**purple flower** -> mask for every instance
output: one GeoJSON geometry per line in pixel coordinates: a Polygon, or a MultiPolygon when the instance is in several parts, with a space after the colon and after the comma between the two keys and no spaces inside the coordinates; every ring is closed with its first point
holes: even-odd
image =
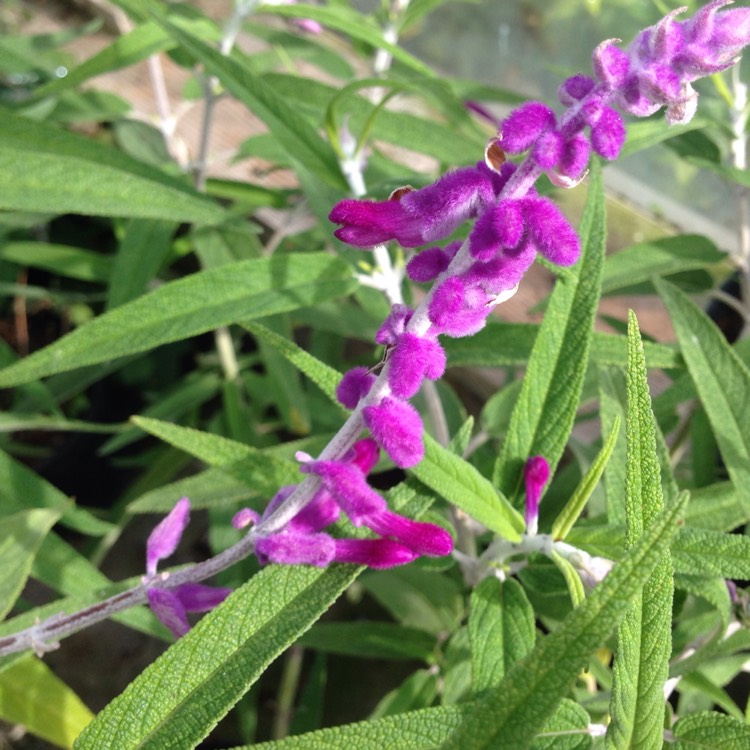
{"type": "MultiPolygon", "coordinates": [[[[306,460],[300,468],[303,473],[317,475],[323,484],[311,500],[281,531],[267,535],[260,534],[255,543],[255,553],[261,563],[304,564],[325,567],[335,562],[352,563],[380,569],[409,563],[421,555],[448,555],[454,545],[447,531],[433,524],[414,521],[390,511],[385,500],[367,484],[366,475],[378,461],[378,447],[373,439],[358,440],[341,460],[306,460]],[[340,510],[344,511],[355,526],[365,526],[379,535],[378,539],[336,539],[322,530],[337,519],[340,510]]],[[[296,487],[284,487],[273,497],[260,521],[267,517],[287,499],[296,487]]],[[[246,515],[241,511],[235,517],[235,525],[244,520],[246,515]]]]}
{"type": "Polygon", "coordinates": [[[549,478],[549,466],[545,458],[541,456],[534,456],[527,460],[524,470],[524,477],[526,489],[526,503],[525,516],[527,533],[530,537],[536,535],[538,528],[538,520],[539,504],[544,486],[549,478]]]}
{"type": "Polygon", "coordinates": [[[186,634],[190,628],[187,614],[193,612],[206,612],[218,605],[231,593],[231,589],[208,586],[196,583],[185,583],[170,589],[157,585],[161,581],[166,581],[169,573],[157,574],[157,567],[159,562],[173,554],[189,521],[190,504],[188,498],[182,497],[170,513],[154,528],[147,540],[146,565],[147,574],[144,580],[146,586],[149,605],[156,616],[177,637],[186,634]]]}
{"type": "Polygon", "coordinates": [[[422,460],[424,453],[422,438],[422,424],[420,416],[414,407],[402,400],[386,397],[377,404],[365,407],[363,411],[363,419],[377,442],[396,465],[402,468],[408,468],[417,464],[422,460]]]}
{"type": "Polygon", "coordinates": [[[376,379],[366,367],[357,367],[345,373],[336,390],[336,396],[339,402],[348,409],[354,409],[362,398],[366,396],[376,379]]]}

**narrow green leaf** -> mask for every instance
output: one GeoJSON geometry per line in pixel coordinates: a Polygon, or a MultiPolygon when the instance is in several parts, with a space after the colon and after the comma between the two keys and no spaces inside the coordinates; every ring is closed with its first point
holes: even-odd
{"type": "Polygon", "coordinates": [[[700,118],[695,118],[685,125],[671,125],[663,118],[650,118],[646,120],[639,120],[627,123],[627,138],[620,156],[628,155],[649,148],[662,142],[676,137],[688,132],[705,128],[706,122],[700,118]]]}
{"type": "Polygon", "coordinates": [[[336,389],[341,378],[341,374],[337,370],[322,362],[287,338],[280,335],[260,323],[249,323],[242,326],[253,335],[273,347],[301,372],[316,384],[333,404],[340,405],[336,397],[336,389]]]}
{"type": "Polygon", "coordinates": [[[704,269],[726,260],[726,254],[722,252],[708,238],[698,235],[678,235],[637,244],[623,249],[607,257],[602,280],[602,294],[608,294],[649,280],[656,275],[668,275],[691,270],[704,269]]]}
{"type": "MultiPolygon", "coordinates": [[[[484,329],[473,336],[455,339],[447,339],[442,343],[447,352],[449,366],[500,366],[527,363],[539,329],[539,325],[490,321],[484,329]]],[[[625,336],[595,332],[591,344],[590,358],[593,363],[625,367],[627,360],[627,342],[625,336]]],[[[644,345],[649,366],[670,369],[682,366],[682,359],[676,347],[646,341],[644,345]]]]}
{"type": "Polygon", "coordinates": [[[137,416],[132,418],[132,422],[141,429],[215,467],[219,467],[259,491],[271,495],[275,494],[280,486],[300,481],[301,477],[298,465],[293,462],[274,457],[250,446],[216,435],[158,420],[137,416]]]}
{"type": "Polygon", "coordinates": [[[599,452],[586,473],[579,483],[574,492],[553,523],[551,533],[554,539],[565,539],[583,510],[587,502],[594,490],[607,464],[616,444],[619,432],[620,422],[619,417],[615,417],[610,434],[607,441],[599,452]]]}
{"type": "MultiPolygon", "coordinates": [[[[326,729],[274,742],[266,742],[243,747],[234,750],[370,750],[381,747],[390,750],[428,750],[441,746],[458,727],[472,715],[476,707],[476,700],[455,705],[448,705],[385,716],[375,720],[326,729]]],[[[590,737],[585,733],[588,723],[588,716],[582,708],[566,700],[543,727],[533,747],[539,750],[586,750],[590,745],[590,737]],[[562,735],[575,735],[562,740],[562,735]]],[[[492,750],[509,747],[501,741],[492,750]]]]}
{"type": "Polygon", "coordinates": [[[144,750],[185,749],[195,747],[258,678],[269,664],[316,621],[357,575],[358,569],[351,566],[340,566],[324,570],[307,567],[268,566],[234,593],[219,607],[208,614],[185,636],[181,638],[131,683],[127,690],[106,707],[84,731],[73,746],[78,750],[119,750],[138,747],[144,750]]]}
{"type": "Polygon", "coordinates": [[[127,223],[114,260],[112,272],[109,278],[108,309],[113,309],[139,296],[145,292],[149,283],[157,274],[171,248],[171,240],[177,225],[170,222],[148,219],[133,219],[127,223]]]}
{"type": "Polygon", "coordinates": [[[91,139],[5,111],[0,119],[0,209],[110,216],[161,218],[178,222],[213,223],[220,222],[226,213],[217,203],[193,190],[186,181],[172,177],[91,139]]]}
{"type": "Polygon", "coordinates": [[[77,86],[93,77],[130,66],[151,55],[170,48],[174,43],[165,32],[152,22],[146,22],[115,39],[102,50],[69,71],[64,77],[53,80],[36,89],[33,93],[35,99],[56,94],[67,89],[77,86]]]}
{"type": "Polygon", "coordinates": [[[750,514],[750,422],[746,417],[750,404],[750,371],[731,348],[718,327],[679,290],[661,279],[655,284],[669,311],[687,367],[711,424],[724,461],[743,508],[750,514]]]}
{"type": "Polygon", "coordinates": [[[612,630],[627,613],[633,596],[637,595],[668,548],[686,503],[686,496],[680,496],[677,502],[663,512],[645,532],[641,539],[582,604],[567,616],[559,628],[539,641],[531,653],[507,673],[500,685],[472,703],[470,710],[462,714],[460,726],[441,747],[441,750],[494,750],[501,746],[521,750],[529,747],[568,690],[595,649],[602,645],[612,630]]]}
{"type": "Polygon", "coordinates": [[[194,336],[219,326],[290,310],[346,293],[356,285],[346,263],[322,252],[296,255],[277,255],[267,258],[244,261],[197,273],[170,283],[102,315],[43,349],[0,371],[0,388],[31,381],[48,375],[145,351],[162,344],[194,336]]]}
{"type": "Polygon", "coordinates": [[[300,646],[326,652],[362,658],[387,659],[417,659],[430,663],[433,659],[433,652],[436,646],[435,639],[424,631],[387,622],[372,622],[359,621],[353,622],[317,623],[297,642],[300,646]]]}
{"type": "Polygon", "coordinates": [[[672,730],[675,740],[672,746],[673,750],[745,750],[750,744],[750,726],[730,716],[716,712],[702,712],[685,716],[678,720],[672,730]]]}
{"type": "Polygon", "coordinates": [[[674,557],[675,570],[681,573],[700,575],[713,575],[728,579],[750,579],[750,537],[737,534],[727,534],[703,529],[683,528],[677,536],[673,544],[672,553],[674,557]]]}
{"type": "Polygon", "coordinates": [[[46,535],[62,514],[59,510],[38,508],[3,517],[3,534],[0,540],[0,620],[4,618],[11,609],[22,590],[30,573],[34,558],[46,535]]]}
{"type": "Polygon", "coordinates": [[[409,471],[432,490],[496,533],[512,541],[518,541],[525,525],[522,517],[510,504],[506,498],[498,492],[490,481],[480,474],[478,470],[462,458],[441,446],[428,435],[424,434],[425,454],[423,461],[409,471]]]}
{"type": "MultiPolygon", "coordinates": [[[[666,551],[640,593],[633,598],[631,609],[619,627],[613,667],[613,682],[610,709],[611,720],[606,735],[606,748],[661,748],[663,743],[664,701],[664,685],[668,676],[668,663],[671,653],[671,627],[673,588],[673,575],[670,555],[666,551]]],[[[632,548],[651,526],[664,505],[656,440],[656,428],[650,401],[645,358],[634,313],[630,310],[628,332],[630,355],[627,377],[627,419],[626,548],[632,548]]]]}
{"type": "Polygon", "coordinates": [[[39,242],[26,242],[18,241],[0,245],[0,258],[24,266],[48,270],[63,276],[91,282],[107,283],[112,269],[112,261],[111,257],[92,251],[70,246],[39,242]]]}
{"type": "Polygon", "coordinates": [[[472,695],[479,696],[487,689],[497,687],[508,670],[532,650],[535,638],[535,618],[533,609],[519,583],[512,579],[501,582],[496,577],[487,577],[472,591],[468,626],[471,646],[472,680],[472,695]]]}
{"type": "Polygon", "coordinates": [[[580,226],[583,254],[574,272],[558,280],[534,344],[519,398],[513,413],[509,430],[495,465],[494,482],[506,496],[514,498],[521,484],[522,467],[531,455],[544,455],[553,472],[567,442],[578,406],[587,367],[595,316],[600,294],[600,282],[605,252],[606,224],[601,169],[594,168],[586,205],[580,226]]]}
{"type": "MultiPolygon", "coordinates": [[[[626,446],[626,437],[624,431],[618,430],[617,440],[604,472],[604,481],[606,493],[606,508],[607,520],[610,524],[625,525],[626,446]]],[[[602,428],[602,434],[611,434],[615,420],[622,422],[625,418],[626,391],[624,371],[620,368],[601,366],[598,370],[600,417],[602,428]]]]}
{"type": "Polygon", "coordinates": [[[438,695],[438,676],[433,669],[422,669],[412,673],[399,687],[388,693],[380,700],[375,708],[369,715],[369,721],[425,708],[433,705],[438,695]]]}
{"type": "Polygon", "coordinates": [[[58,747],[71,748],[75,739],[94,716],[72,689],[63,682],[40,660],[32,655],[26,655],[0,673],[0,717],[10,723],[24,725],[29,732],[50,742],[58,747]]]}
{"type": "Polygon", "coordinates": [[[570,596],[571,602],[574,607],[578,606],[585,598],[585,593],[582,580],[572,563],[554,550],[550,556],[550,558],[563,576],[570,596]]]}

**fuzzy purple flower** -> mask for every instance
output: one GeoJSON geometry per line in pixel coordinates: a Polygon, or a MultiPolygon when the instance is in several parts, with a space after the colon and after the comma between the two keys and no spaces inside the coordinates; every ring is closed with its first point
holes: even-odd
{"type": "MultiPolygon", "coordinates": [[[[448,555],[454,546],[451,537],[444,529],[433,524],[414,521],[390,511],[384,498],[368,485],[366,476],[378,461],[378,448],[374,439],[358,440],[341,460],[313,460],[303,454],[297,456],[304,459],[300,471],[319,478],[322,484],[309,503],[278,532],[266,535],[259,533],[255,543],[255,553],[261,563],[304,564],[325,567],[335,562],[363,565],[377,569],[383,569],[409,563],[421,555],[448,555]],[[343,510],[354,526],[368,528],[379,536],[375,539],[336,539],[322,530],[337,519],[343,510]]],[[[245,508],[234,516],[233,525],[242,529],[250,519],[261,525],[297,488],[289,485],[281,489],[269,504],[261,518],[245,508]]]]}
{"type": "Polygon", "coordinates": [[[535,537],[538,529],[538,522],[539,504],[544,486],[548,480],[550,472],[548,463],[543,456],[534,456],[527,460],[524,470],[524,476],[526,491],[526,502],[525,515],[527,534],[535,537]]]}
{"type": "Polygon", "coordinates": [[[214,587],[196,583],[187,583],[171,588],[165,588],[157,585],[160,580],[166,580],[167,574],[157,574],[157,567],[159,562],[173,554],[189,522],[190,504],[188,498],[182,497],[170,513],[154,528],[147,540],[146,565],[147,574],[144,581],[147,587],[147,595],[150,607],[157,617],[177,638],[187,633],[190,628],[187,613],[201,613],[211,610],[223,601],[232,591],[228,588],[214,587]]]}

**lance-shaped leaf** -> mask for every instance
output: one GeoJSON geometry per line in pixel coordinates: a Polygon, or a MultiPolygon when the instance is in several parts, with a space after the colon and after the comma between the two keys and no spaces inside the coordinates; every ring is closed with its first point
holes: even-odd
{"type": "MultiPolygon", "coordinates": [[[[640,594],[633,598],[631,608],[618,630],[617,643],[613,668],[613,683],[610,707],[611,720],[606,737],[606,748],[661,748],[663,744],[664,700],[664,684],[668,676],[668,661],[671,654],[671,624],[673,589],[672,563],[669,553],[665,552],[640,594]]],[[[630,360],[627,373],[627,393],[626,548],[632,548],[652,524],[664,505],[657,448],[655,422],[651,408],[644,354],[634,313],[629,311],[630,360]]]]}
{"type": "Polygon", "coordinates": [[[544,455],[553,471],[566,445],[577,409],[587,366],[595,316],[600,294],[600,283],[605,251],[605,210],[600,169],[595,169],[584,214],[580,226],[583,254],[575,271],[558,280],[537,336],[518,400],[511,419],[509,430],[495,466],[494,482],[507,497],[514,498],[520,489],[523,464],[530,455],[544,455]]]}
{"type": "Polygon", "coordinates": [[[717,326],[680,291],[668,282],[661,280],[654,283],[669,311],[687,367],[710,422],[725,464],[743,506],[750,514],[750,421],[747,416],[750,399],[750,371],[729,345],[717,326]]]}
{"type": "Polygon", "coordinates": [[[499,686],[474,702],[472,710],[463,715],[460,728],[441,746],[441,750],[494,750],[501,746],[521,750],[529,747],[583,668],[595,649],[602,645],[610,633],[627,613],[633,596],[638,594],[667,549],[676,529],[687,499],[685,494],[664,511],[645,531],[639,542],[632,548],[584,602],[567,616],[559,628],[538,642],[532,652],[508,672],[499,686]]]}
{"type": "Polygon", "coordinates": [[[224,218],[225,212],[214,200],[198,193],[185,181],[171,176],[91,139],[13,114],[6,109],[0,119],[0,209],[30,211],[128,217],[155,218],[194,223],[218,223],[224,218]]]}
{"type": "Polygon", "coordinates": [[[711,711],[706,711],[685,716],[676,722],[673,731],[675,742],[671,747],[675,750],[743,750],[750,745],[750,726],[730,716],[711,711]]]}
{"type": "Polygon", "coordinates": [[[0,388],[20,384],[53,374],[149,350],[159,345],[194,336],[220,326],[294,309],[347,293],[356,285],[346,263],[323,253],[307,253],[248,260],[196,273],[168,284],[102,315],[26,358],[0,371],[0,388]]]}
{"type": "Polygon", "coordinates": [[[469,632],[471,648],[472,678],[472,694],[479,697],[486,689],[497,687],[508,670],[530,652],[533,647],[535,638],[535,623],[533,609],[519,583],[511,578],[503,582],[493,577],[487,577],[472,591],[469,621],[469,632]]]}

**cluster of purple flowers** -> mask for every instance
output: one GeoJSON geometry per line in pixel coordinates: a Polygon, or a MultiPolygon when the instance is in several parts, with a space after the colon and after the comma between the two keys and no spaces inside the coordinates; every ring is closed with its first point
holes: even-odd
{"type": "MultiPolygon", "coordinates": [[[[439,526],[414,521],[389,511],[385,500],[367,484],[367,475],[377,462],[380,446],[398,467],[409,468],[420,462],[424,454],[421,417],[409,402],[426,379],[438,380],[446,368],[446,357],[437,337],[470,335],[481,329],[495,306],[512,295],[537,254],[562,267],[576,263],[581,251],[577,233],[555,204],[535,191],[534,183],[545,172],[555,184],[570,187],[583,179],[592,151],[608,161],[618,157],[626,136],[620,110],[644,117],[665,106],[669,123],[687,122],[695,111],[697,95],[690,84],[694,79],[729,68],[750,39],[750,8],[717,12],[733,0],[714,0],[687,21],[677,21],[678,10],[639,34],[625,50],[616,46],[616,39],[603,42],[593,53],[594,78],[578,74],[566,80],[559,89],[559,99],[566,111],[559,117],[542,102],[530,102],[516,109],[502,122],[497,137],[491,140],[482,162],[449,173],[423,189],[402,188],[385,201],[343,200],[329,214],[339,240],[364,249],[395,240],[405,248],[428,247],[412,255],[405,269],[413,282],[434,284],[416,310],[397,303],[377,333],[376,342],[387,349],[381,374],[359,367],[346,373],[336,393],[341,404],[354,411],[348,423],[356,425],[352,435],[318,461],[301,454],[301,470],[315,489],[299,503],[299,486],[281,488],[262,516],[248,509],[239,512],[233,522],[237,528],[253,525],[255,553],[262,562],[324,566],[338,561],[385,568],[410,562],[420,555],[449,555],[453,546],[450,534],[439,526]],[[354,525],[368,527],[377,537],[369,539],[336,539],[324,531],[343,511],[354,525]],[[451,239],[454,232],[467,221],[474,221],[465,241],[451,239]],[[506,155],[529,153],[518,166],[506,161],[506,155]],[[289,509],[282,524],[276,523],[286,502],[289,509]],[[363,427],[373,436],[355,442],[363,427]]],[[[186,612],[208,608],[226,596],[226,590],[180,587],[168,591],[156,585],[148,590],[151,607],[178,634],[187,628],[186,612]]],[[[157,581],[156,562],[172,552],[187,520],[186,499],[157,528],[149,541],[148,580],[157,581]]],[[[527,534],[536,534],[539,496],[550,472],[544,458],[534,457],[527,466],[527,534]]]]}

